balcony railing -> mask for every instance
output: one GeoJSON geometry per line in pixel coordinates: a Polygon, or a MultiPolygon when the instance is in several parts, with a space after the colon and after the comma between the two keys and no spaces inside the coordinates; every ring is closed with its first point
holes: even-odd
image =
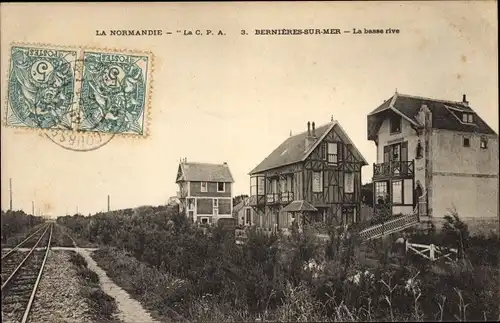
{"type": "Polygon", "coordinates": [[[280,195],[280,200],[281,204],[287,204],[293,201],[294,200],[294,196],[293,192],[282,192],[280,195]]]}
{"type": "Polygon", "coordinates": [[[377,164],[373,164],[373,178],[394,177],[414,177],[414,161],[391,161],[389,162],[381,163],[377,164]]]}
{"type": "Polygon", "coordinates": [[[266,202],[268,205],[275,204],[279,203],[279,194],[275,193],[268,193],[266,196],[266,202]]]}

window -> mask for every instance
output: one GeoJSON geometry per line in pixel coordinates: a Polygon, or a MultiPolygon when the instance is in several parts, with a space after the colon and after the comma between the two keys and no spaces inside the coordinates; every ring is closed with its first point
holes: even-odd
{"type": "Polygon", "coordinates": [[[247,225],[251,225],[251,210],[252,209],[249,208],[245,209],[246,217],[246,223],[247,225]]]}
{"type": "Polygon", "coordinates": [[[213,202],[214,209],[215,208],[219,207],[218,206],[218,199],[214,199],[213,202]]]}
{"type": "Polygon", "coordinates": [[[188,210],[194,210],[195,208],[195,200],[194,198],[190,198],[187,200],[188,204],[188,210]]]}
{"type": "Polygon", "coordinates": [[[390,133],[397,133],[401,132],[401,129],[402,117],[398,115],[392,115],[390,119],[390,133]]]}
{"type": "Polygon", "coordinates": [[[287,178],[281,178],[280,181],[280,191],[281,193],[285,193],[287,190],[287,178]]]}
{"type": "Polygon", "coordinates": [[[201,223],[206,224],[208,223],[208,218],[201,218],[201,223]]]}
{"type": "Polygon", "coordinates": [[[273,178],[272,180],[271,178],[270,185],[270,190],[266,193],[278,193],[278,180],[277,178],[273,178]]]}
{"type": "Polygon", "coordinates": [[[323,173],[321,172],[313,172],[313,192],[322,192],[323,190],[323,173]]]}
{"type": "Polygon", "coordinates": [[[323,143],[321,146],[321,157],[323,160],[327,160],[328,156],[328,145],[327,143],[323,143]]]}
{"type": "Polygon", "coordinates": [[[487,148],[487,144],[488,142],[486,138],[481,138],[480,141],[480,148],[485,149],[487,148]]]}
{"type": "Polygon", "coordinates": [[[338,150],[337,143],[328,143],[328,163],[336,164],[338,160],[338,150]]]}
{"type": "Polygon", "coordinates": [[[217,185],[217,191],[220,192],[225,192],[225,183],[223,182],[218,182],[217,185]]]}
{"type": "Polygon", "coordinates": [[[214,208],[213,211],[213,215],[216,215],[214,216],[218,215],[218,209],[214,208]]]}
{"type": "Polygon", "coordinates": [[[345,173],[344,176],[344,192],[347,193],[354,193],[354,174],[352,173],[345,173]]]}
{"type": "Polygon", "coordinates": [[[265,177],[261,176],[257,176],[255,177],[251,177],[250,182],[251,180],[250,194],[251,196],[260,195],[264,195],[265,183],[265,177]]]}
{"type": "Polygon", "coordinates": [[[207,192],[207,182],[201,182],[201,192],[207,192]]]}
{"type": "Polygon", "coordinates": [[[472,123],[474,122],[473,118],[473,114],[467,113],[463,113],[462,116],[462,122],[467,123],[472,123]]]}
{"type": "Polygon", "coordinates": [[[376,204],[384,204],[387,198],[387,182],[383,181],[384,182],[375,182],[375,190],[376,204]]]}
{"type": "Polygon", "coordinates": [[[392,181],[392,203],[397,204],[401,204],[403,203],[402,198],[402,180],[392,181]]]}
{"type": "Polygon", "coordinates": [[[463,140],[463,146],[466,147],[470,147],[470,139],[466,137],[464,137],[463,140]]]}
{"type": "Polygon", "coordinates": [[[392,160],[395,161],[400,161],[400,150],[401,146],[398,144],[394,145],[393,144],[393,149],[392,160]]]}
{"type": "Polygon", "coordinates": [[[416,159],[422,158],[423,156],[423,148],[420,141],[418,141],[416,149],[416,159]]]}

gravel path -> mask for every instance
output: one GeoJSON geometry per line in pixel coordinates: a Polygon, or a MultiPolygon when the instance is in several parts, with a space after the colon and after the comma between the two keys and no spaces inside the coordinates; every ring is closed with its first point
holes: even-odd
{"type": "Polygon", "coordinates": [[[81,287],[73,265],[69,260],[71,255],[66,251],[56,251],[50,250],[44,270],[44,273],[39,284],[35,301],[33,305],[29,321],[33,323],[46,323],[50,322],[57,323],[61,322],[69,323],[92,322],[89,306],[79,293],[81,287]]]}
{"type": "Polygon", "coordinates": [[[86,259],[89,269],[95,272],[99,277],[101,288],[105,293],[114,298],[115,298],[118,309],[117,317],[124,322],[129,323],[160,323],[153,319],[148,312],[144,310],[140,303],[129,296],[128,293],[114,283],[90,256],[91,251],[84,249],[76,248],[77,252],[81,254],[86,259]]]}

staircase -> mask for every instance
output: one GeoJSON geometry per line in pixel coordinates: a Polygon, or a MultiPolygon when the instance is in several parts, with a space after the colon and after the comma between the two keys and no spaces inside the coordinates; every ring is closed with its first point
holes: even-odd
{"type": "Polygon", "coordinates": [[[364,241],[380,238],[394,233],[399,232],[413,226],[426,223],[429,221],[423,219],[427,217],[427,202],[426,198],[427,192],[425,192],[421,197],[420,195],[417,205],[411,214],[404,215],[399,217],[382,222],[382,223],[371,226],[359,232],[359,234],[364,241]]]}

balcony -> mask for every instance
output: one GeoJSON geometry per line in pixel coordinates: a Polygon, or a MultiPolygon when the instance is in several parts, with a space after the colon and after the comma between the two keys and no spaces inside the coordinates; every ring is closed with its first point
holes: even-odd
{"type": "Polygon", "coordinates": [[[268,193],[266,196],[266,203],[267,205],[271,205],[279,203],[279,194],[275,193],[268,193]]]}
{"type": "Polygon", "coordinates": [[[293,192],[282,192],[280,195],[280,200],[281,204],[287,204],[293,201],[294,200],[294,196],[293,192]]]}
{"type": "Polygon", "coordinates": [[[377,164],[373,164],[373,179],[375,180],[379,179],[392,178],[414,178],[414,161],[391,161],[389,162],[381,163],[377,164]]]}

